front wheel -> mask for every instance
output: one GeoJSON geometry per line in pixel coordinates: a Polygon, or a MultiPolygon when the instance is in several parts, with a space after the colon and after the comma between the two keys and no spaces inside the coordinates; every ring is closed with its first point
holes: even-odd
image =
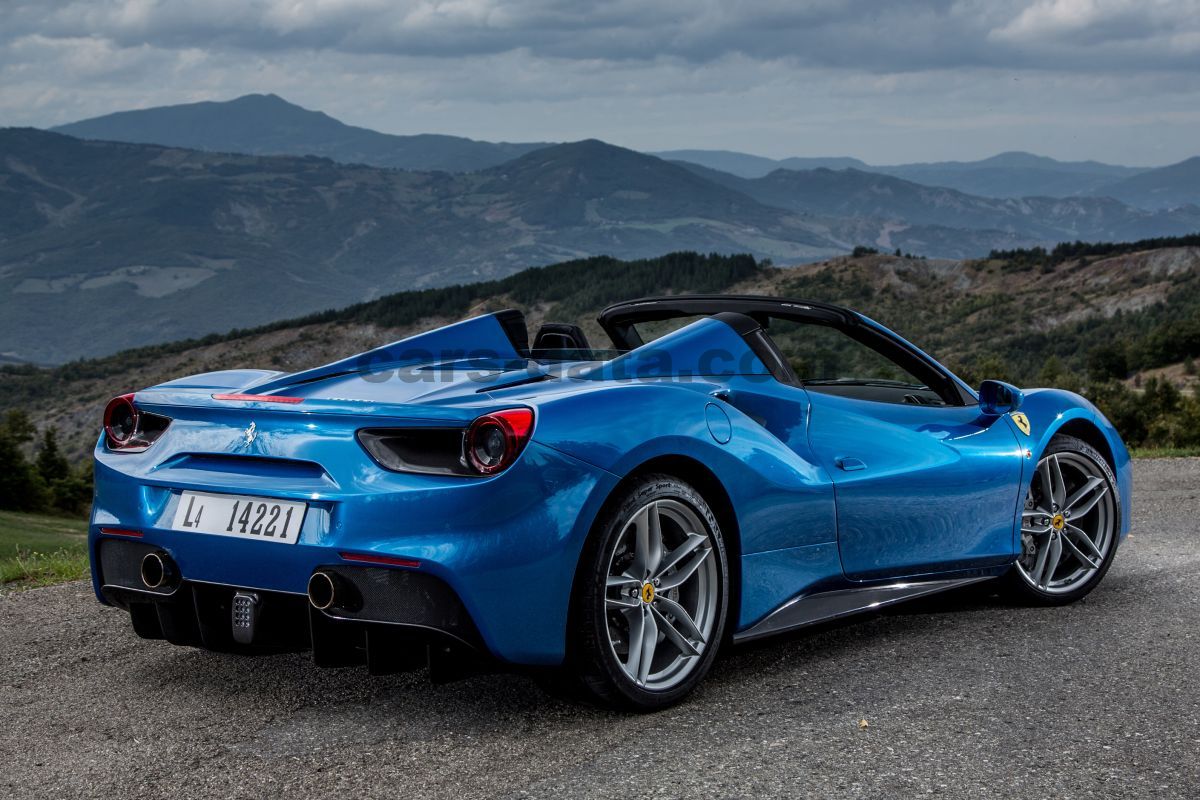
{"type": "Polygon", "coordinates": [[[724,633],[729,590],[726,552],[717,520],[706,502],[691,486],[669,475],[648,475],[629,488],[599,521],[583,557],[577,589],[572,637],[572,660],[578,676],[588,691],[605,704],[643,711],[661,709],[679,701],[696,687],[710,668],[724,633]]]}
{"type": "Polygon", "coordinates": [[[1062,605],[1082,598],[1098,584],[1110,567],[1117,549],[1120,529],[1120,509],[1115,478],[1105,459],[1091,446],[1073,437],[1061,435],[1053,438],[1040,460],[1028,489],[1022,513],[1021,539],[1023,551],[1008,578],[1010,589],[1018,599],[1037,605],[1062,605]]]}

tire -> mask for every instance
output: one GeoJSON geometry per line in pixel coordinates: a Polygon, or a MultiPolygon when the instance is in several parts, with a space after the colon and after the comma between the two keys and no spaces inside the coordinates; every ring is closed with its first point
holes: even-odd
{"type": "Polygon", "coordinates": [[[612,501],[596,523],[582,556],[574,590],[568,646],[570,670],[589,696],[604,706],[646,712],[667,708],[690,694],[708,673],[724,636],[729,602],[729,573],[726,551],[719,525],[709,506],[693,487],[670,475],[650,474],[640,478],[612,501]],[[655,560],[656,519],[659,544],[655,560]]]}
{"type": "Polygon", "coordinates": [[[1017,603],[1036,606],[1062,606],[1083,598],[1097,586],[1110,568],[1118,549],[1121,520],[1120,498],[1115,477],[1105,458],[1086,442],[1071,436],[1059,435],[1053,438],[1041,456],[1027,492],[1022,512],[1022,552],[1017,562],[1004,578],[1005,595],[1017,603]],[[1055,539],[1060,540],[1057,546],[1059,559],[1054,563],[1055,539]],[[1096,487],[1089,492],[1080,492],[1093,481],[1096,487]],[[1066,500],[1061,507],[1053,501],[1055,497],[1066,500]],[[1073,505],[1066,505],[1077,495],[1078,499],[1073,505]],[[1093,543],[1089,549],[1083,536],[1093,543]],[[1046,486],[1050,488],[1050,498],[1046,497],[1046,486]],[[1072,514],[1086,507],[1085,513],[1072,514]],[[1048,476],[1050,484],[1042,482],[1048,476]]]}

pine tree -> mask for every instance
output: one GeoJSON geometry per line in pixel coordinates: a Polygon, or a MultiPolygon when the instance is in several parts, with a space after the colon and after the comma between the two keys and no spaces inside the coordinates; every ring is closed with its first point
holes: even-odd
{"type": "Polygon", "coordinates": [[[48,484],[71,477],[71,470],[68,461],[61,453],[57,440],[57,430],[53,427],[49,427],[44,431],[39,447],[36,462],[37,470],[44,481],[48,484]]]}
{"type": "Polygon", "coordinates": [[[9,416],[0,427],[0,508],[11,510],[36,510],[44,507],[47,495],[45,485],[37,471],[28,461],[21,449],[22,438],[26,432],[19,423],[15,433],[8,423],[14,419],[12,411],[9,416]]]}

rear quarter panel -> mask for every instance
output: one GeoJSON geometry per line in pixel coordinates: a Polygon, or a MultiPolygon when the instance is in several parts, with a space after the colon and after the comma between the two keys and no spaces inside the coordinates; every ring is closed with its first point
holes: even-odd
{"type": "MultiPolygon", "coordinates": [[[[610,386],[549,398],[540,407],[534,440],[591,464],[621,480],[652,460],[666,456],[685,457],[703,466],[722,484],[737,522],[735,551],[740,557],[738,572],[741,577],[738,628],[749,625],[806,587],[840,575],[832,483],[822,467],[784,444],[753,419],[711,394],[729,387],[700,380],[690,383],[652,382],[610,386]],[[728,418],[728,430],[719,426],[728,418]]],[[[601,509],[602,503],[591,502],[588,506],[601,509]]]]}

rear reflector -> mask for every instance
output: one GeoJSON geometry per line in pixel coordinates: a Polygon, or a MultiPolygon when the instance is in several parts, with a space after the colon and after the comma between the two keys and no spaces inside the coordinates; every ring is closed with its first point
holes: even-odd
{"type": "Polygon", "coordinates": [[[242,394],[213,394],[212,399],[222,401],[246,401],[276,403],[297,404],[303,402],[303,398],[297,397],[266,395],[242,394]]]}
{"type": "Polygon", "coordinates": [[[419,568],[421,563],[417,560],[370,554],[362,554],[346,552],[339,552],[340,557],[346,561],[412,568],[419,568]]]}
{"type": "Polygon", "coordinates": [[[127,529],[109,528],[99,528],[99,533],[105,535],[119,536],[137,538],[142,538],[144,534],[140,531],[127,529]]]}

